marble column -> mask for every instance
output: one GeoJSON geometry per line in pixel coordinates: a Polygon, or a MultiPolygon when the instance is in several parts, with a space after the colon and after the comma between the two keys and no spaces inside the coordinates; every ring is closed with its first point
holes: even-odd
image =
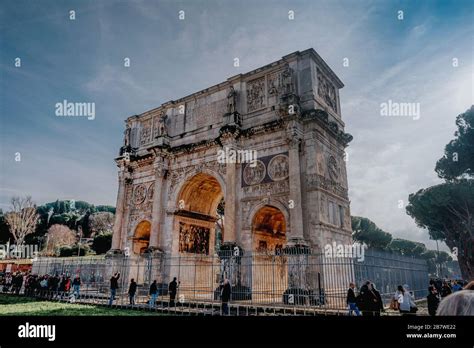
{"type": "Polygon", "coordinates": [[[288,139],[289,149],[289,176],[290,198],[293,202],[294,206],[290,210],[290,229],[289,242],[299,243],[304,241],[303,222],[302,200],[300,168],[300,162],[299,147],[301,140],[298,136],[294,135],[288,139]]]}
{"type": "Polygon", "coordinates": [[[151,232],[149,244],[149,248],[153,250],[161,249],[162,241],[163,238],[161,229],[163,217],[163,199],[162,199],[165,182],[164,177],[165,170],[162,157],[157,157],[153,165],[155,173],[155,178],[153,198],[151,232]]]}
{"type": "MultiPolygon", "coordinates": [[[[224,228],[223,243],[236,243],[236,204],[237,194],[236,190],[237,178],[237,167],[236,163],[232,163],[226,162],[226,179],[225,200],[224,223],[224,228]]],[[[235,139],[232,138],[225,142],[224,147],[227,147],[231,149],[236,149],[235,139]]]]}
{"type": "Polygon", "coordinates": [[[117,198],[115,217],[115,221],[113,230],[112,245],[111,251],[119,251],[121,248],[121,238],[123,222],[123,217],[125,201],[126,183],[125,184],[126,176],[126,169],[124,165],[120,163],[120,167],[118,175],[119,183],[117,198]]]}

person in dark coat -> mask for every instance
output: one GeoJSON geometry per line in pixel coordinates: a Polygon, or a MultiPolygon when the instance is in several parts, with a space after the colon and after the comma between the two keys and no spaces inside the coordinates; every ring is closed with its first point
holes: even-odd
{"type": "Polygon", "coordinates": [[[229,281],[226,277],[221,285],[221,291],[222,311],[223,315],[228,315],[229,313],[229,309],[228,304],[230,300],[231,296],[231,286],[229,281]]]}
{"type": "Polygon", "coordinates": [[[175,276],[172,281],[169,284],[168,290],[170,298],[170,305],[173,306],[175,305],[175,300],[177,292],[180,282],[177,282],[177,278],[175,276]]]}
{"type": "Polygon", "coordinates": [[[380,305],[378,302],[377,296],[373,289],[370,281],[368,281],[360,288],[360,297],[361,295],[360,302],[362,303],[362,307],[358,307],[362,309],[363,316],[374,316],[375,312],[379,310],[380,305]]]}
{"type": "Polygon", "coordinates": [[[60,298],[62,299],[66,290],[66,285],[67,279],[65,275],[63,274],[61,277],[59,287],[60,298]]]}
{"type": "Polygon", "coordinates": [[[120,272],[116,272],[110,279],[110,290],[111,290],[109,302],[109,306],[111,306],[112,305],[114,300],[115,300],[116,291],[118,288],[118,281],[120,277],[120,272]]]}
{"type": "Polygon", "coordinates": [[[382,298],[381,297],[380,293],[376,288],[374,283],[371,283],[372,290],[375,295],[376,299],[376,301],[374,304],[374,315],[376,316],[380,316],[380,313],[384,311],[384,307],[382,298]]]}
{"type": "Polygon", "coordinates": [[[133,278],[132,277],[130,284],[128,292],[129,297],[130,305],[135,305],[135,295],[137,287],[137,283],[135,282],[133,278]]]}
{"type": "Polygon", "coordinates": [[[151,308],[155,306],[156,299],[158,294],[157,282],[158,281],[154,280],[150,287],[149,293],[150,297],[149,306],[151,308]]]}
{"type": "Polygon", "coordinates": [[[451,294],[452,292],[451,288],[447,282],[445,281],[442,286],[441,291],[441,297],[443,298],[451,294]]]}
{"type": "Polygon", "coordinates": [[[430,286],[428,289],[429,293],[427,297],[428,309],[428,311],[430,316],[434,316],[436,315],[436,311],[440,302],[437,291],[435,286],[430,286]]]}
{"type": "Polygon", "coordinates": [[[50,292],[50,297],[53,298],[58,295],[57,294],[60,280],[60,279],[58,274],[55,274],[55,276],[51,278],[50,284],[50,288],[51,294],[50,292]]]}
{"type": "Polygon", "coordinates": [[[346,299],[346,303],[349,309],[349,316],[350,314],[350,317],[355,310],[356,315],[360,317],[361,314],[358,307],[356,302],[357,302],[354,290],[355,286],[355,284],[354,283],[350,283],[346,299]]]}

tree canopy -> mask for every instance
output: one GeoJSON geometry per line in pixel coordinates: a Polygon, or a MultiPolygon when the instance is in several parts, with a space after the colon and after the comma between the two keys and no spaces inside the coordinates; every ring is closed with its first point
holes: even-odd
{"type": "Polygon", "coordinates": [[[473,255],[474,245],[474,180],[461,179],[455,182],[448,182],[423,189],[409,196],[409,203],[406,208],[407,213],[413,218],[418,226],[427,229],[431,238],[437,240],[443,240],[451,250],[456,252],[461,270],[463,276],[469,279],[474,277],[474,259],[473,255]]]}
{"type": "Polygon", "coordinates": [[[453,180],[461,178],[474,177],[474,105],[464,113],[457,116],[456,121],[457,129],[455,133],[455,138],[452,140],[445,146],[444,155],[436,164],[435,170],[440,178],[448,180],[453,180]]]}
{"type": "Polygon", "coordinates": [[[394,251],[398,251],[401,255],[412,256],[418,257],[423,255],[427,250],[426,246],[422,243],[408,240],[404,239],[397,238],[393,239],[387,247],[387,249],[394,251]]]}
{"type": "Polygon", "coordinates": [[[372,248],[383,249],[391,242],[392,238],[391,234],[386,232],[381,229],[373,222],[369,219],[365,217],[352,216],[351,219],[354,240],[363,243],[372,248]]]}
{"type": "Polygon", "coordinates": [[[407,213],[414,219],[418,226],[427,229],[429,234],[432,239],[444,241],[457,257],[460,268],[464,278],[469,279],[474,278],[474,179],[474,130],[474,105],[465,112],[457,116],[456,121],[457,130],[454,134],[455,138],[446,145],[443,157],[436,162],[435,170],[440,178],[446,179],[444,183],[420,190],[409,196],[409,203],[406,208],[407,213]]]}

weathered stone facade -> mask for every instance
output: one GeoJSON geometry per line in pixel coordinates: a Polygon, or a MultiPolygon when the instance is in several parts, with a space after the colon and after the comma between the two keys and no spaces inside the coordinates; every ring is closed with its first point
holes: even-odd
{"type": "Polygon", "coordinates": [[[313,48],[300,52],[294,52],[273,63],[247,73],[234,76],[219,84],[180,99],[164,103],[158,108],[127,118],[124,144],[116,161],[119,168],[119,184],[112,252],[119,253],[128,250],[132,256],[144,251],[160,253],[173,256],[183,254],[216,254],[216,210],[221,200],[225,201],[223,237],[224,244],[235,245],[247,253],[266,248],[298,246],[318,253],[328,242],[351,244],[351,227],[347,177],[344,152],[352,137],[345,133],[340,111],[339,90],[344,85],[313,48]],[[218,163],[218,150],[225,148],[257,151],[258,159],[252,166],[248,163],[218,163]],[[149,223],[148,235],[143,231],[144,221],[149,223]],[[263,211],[267,216],[256,219],[257,215],[263,211]],[[257,231],[257,220],[262,227],[257,231]]]}

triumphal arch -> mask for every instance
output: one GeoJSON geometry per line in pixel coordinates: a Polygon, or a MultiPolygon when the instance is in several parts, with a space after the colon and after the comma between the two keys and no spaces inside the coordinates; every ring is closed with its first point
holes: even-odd
{"type": "MultiPolygon", "coordinates": [[[[245,274],[249,280],[241,286],[251,289],[255,285],[256,269],[229,261],[232,257],[246,255],[294,255],[298,261],[302,256],[321,252],[325,245],[333,243],[351,244],[351,225],[345,157],[345,148],[352,138],[344,129],[340,106],[339,91],[344,85],[321,57],[312,49],[292,53],[275,62],[249,72],[231,77],[223,82],[179,99],[166,102],[158,107],[127,119],[124,142],[117,159],[119,185],[111,255],[126,255],[131,260],[146,257],[165,258],[182,257],[200,265],[209,257],[220,257],[224,268],[217,270],[221,277],[227,277],[234,283],[242,283],[245,274]]],[[[165,284],[174,274],[172,263],[161,263],[155,274],[165,284]]],[[[310,287],[307,280],[298,284],[298,276],[292,274],[291,266],[285,274],[289,287],[310,287]]]]}

